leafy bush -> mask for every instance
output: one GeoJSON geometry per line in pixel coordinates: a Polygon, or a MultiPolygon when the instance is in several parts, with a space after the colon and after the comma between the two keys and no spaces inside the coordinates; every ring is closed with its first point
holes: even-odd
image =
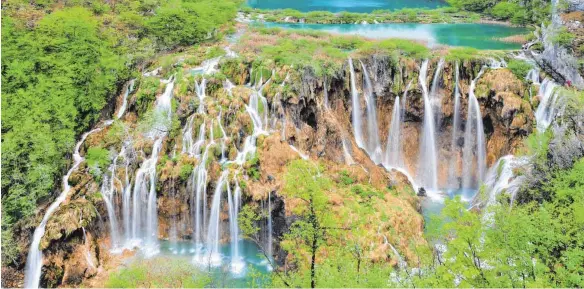
{"type": "Polygon", "coordinates": [[[513,74],[519,79],[525,79],[525,78],[527,74],[532,68],[532,66],[528,63],[524,61],[515,59],[513,59],[508,62],[508,69],[510,69],[513,74]]]}
{"type": "Polygon", "coordinates": [[[501,20],[505,20],[509,19],[514,16],[517,11],[521,9],[520,8],[518,4],[513,2],[499,2],[498,4],[494,6],[491,12],[492,15],[497,19],[501,20]]]}
{"type": "Polygon", "coordinates": [[[185,181],[190,177],[193,172],[193,165],[189,164],[184,164],[180,169],[179,176],[180,180],[185,181]]]}
{"type": "Polygon", "coordinates": [[[552,40],[552,42],[564,47],[569,47],[572,43],[575,38],[574,34],[569,32],[565,27],[562,27],[554,36],[552,40]]]}

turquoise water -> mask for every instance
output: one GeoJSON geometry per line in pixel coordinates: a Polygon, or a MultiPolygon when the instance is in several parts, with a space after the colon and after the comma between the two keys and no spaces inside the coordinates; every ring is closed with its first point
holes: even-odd
{"type": "MultiPolygon", "coordinates": [[[[233,272],[231,265],[231,245],[228,243],[220,246],[221,258],[221,265],[214,267],[198,264],[194,261],[194,257],[197,251],[197,247],[192,241],[181,241],[173,242],[162,240],[160,242],[160,253],[154,258],[161,257],[166,257],[172,260],[182,260],[194,264],[203,272],[209,272],[212,277],[210,286],[222,288],[249,288],[252,284],[252,278],[255,279],[256,286],[260,286],[264,282],[269,282],[271,267],[255,243],[245,240],[239,241],[239,253],[243,260],[245,267],[238,273],[233,272]]],[[[138,263],[142,256],[134,260],[138,263]]]]}
{"type": "Polygon", "coordinates": [[[441,45],[456,46],[465,46],[479,49],[498,50],[509,50],[520,49],[522,45],[515,43],[510,43],[499,41],[496,39],[519,34],[524,34],[528,32],[527,28],[514,27],[492,24],[426,24],[404,23],[366,24],[309,24],[287,23],[264,23],[265,27],[278,27],[286,29],[304,29],[315,30],[338,34],[358,35],[374,39],[399,38],[421,41],[427,43],[428,47],[433,47],[441,45]]]}
{"type": "Polygon", "coordinates": [[[446,1],[438,0],[364,0],[358,1],[336,0],[297,0],[293,1],[289,0],[248,0],[247,2],[250,7],[262,9],[284,9],[289,8],[305,12],[310,11],[322,11],[339,12],[344,11],[366,13],[381,9],[388,10],[393,10],[405,8],[435,8],[447,6],[446,1]]]}

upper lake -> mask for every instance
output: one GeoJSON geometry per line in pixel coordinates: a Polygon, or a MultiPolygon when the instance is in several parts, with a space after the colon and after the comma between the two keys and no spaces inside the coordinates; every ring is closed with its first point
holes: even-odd
{"type": "Polygon", "coordinates": [[[289,8],[305,12],[310,11],[322,11],[339,12],[344,11],[366,13],[381,9],[388,10],[393,10],[407,8],[435,8],[448,6],[446,2],[441,0],[367,0],[357,1],[335,0],[252,0],[248,0],[248,5],[253,8],[266,9],[285,9],[289,8]]]}
{"type": "Polygon", "coordinates": [[[425,42],[429,47],[433,47],[441,45],[456,46],[465,46],[479,49],[498,50],[512,50],[521,48],[521,44],[500,41],[499,39],[514,35],[527,33],[529,29],[493,24],[427,24],[405,23],[371,24],[318,24],[264,23],[265,27],[277,27],[287,29],[300,29],[315,30],[338,34],[358,35],[374,39],[399,38],[425,42]]]}

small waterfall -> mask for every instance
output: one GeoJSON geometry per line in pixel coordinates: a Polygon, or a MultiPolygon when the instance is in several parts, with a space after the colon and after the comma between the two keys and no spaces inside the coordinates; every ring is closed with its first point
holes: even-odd
{"type": "Polygon", "coordinates": [[[41,240],[44,235],[47,223],[52,215],[58,208],[63,201],[65,201],[71,188],[68,182],[70,176],[79,166],[84,160],[84,159],[79,152],[81,146],[87,137],[91,134],[97,132],[110,125],[111,125],[112,121],[105,122],[103,127],[96,128],[82,135],[81,139],[75,146],[73,156],[74,163],[62,179],[63,189],[59,196],[57,198],[48,208],[41,222],[34,232],[26,263],[25,272],[24,288],[38,288],[40,283],[42,264],[43,266],[43,257],[42,252],[39,247],[41,240]]]}
{"type": "Polygon", "coordinates": [[[114,251],[121,247],[121,240],[119,234],[118,220],[114,206],[113,202],[113,198],[116,191],[115,184],[116,176],[115,178],[116,165],[118,158],[123,152],[121,150],[120,154],[115,157],[111,164],[109,168],[110,176],[104,174],[103,179],[101,190],[101,194],[105,204],[108,216],[110,228],[111,248],[114,251]]]}
{"type": "Polygon", "coordinates": [[[525,78],[526,80],[531,81],[532,85],[533,84],[539,85],[540,83],[540,75],[539,77],[540,71],[538,67],[533,67],[533,68],[529,70],[525,78]]]}
{"type": "Polygon", "coordinates": [[[442,96],[438,94],[438,90],[440,81],[439,79],[442,73],[445,60],[444,58],[440,58],[434,75],[430,91],[430,99],[434,112],[435,119],[434,122],[435,127],[437,128],[441,126],[442,102],[442,96]]]}
{"type": "Polygon", "coordinates": [[[221,110],[217,117],[217,122],[220,130],[222,134],[221,143],[221,156],[220,163],[224,163],[227,160],[226,155],[226,148],[227,136],[221,121],[222,112],[221,110]]]}
{"type": "Polygon", "coordinates": [[[483,67],[475,79],[471,83],[469,90],[468,111],[465,132],[465,138],[463,152],[463,188],[477,188],[484,179],[486,166],[486,151],[485,138],[481,112],[479,104],[474,92],[477,80],[479,79],[484,72],[485,67],[483,67]],[[473,168],[474,157],[473,156],[473,151],[476,144],[476,171],[473,168]],[[473,171],[477,173],[473,182],[473,171]],[[473,129],[477,133],[473,137],[473,129]]]}
{"type": "Polygon", "coordinates": [[[454,108],[454,118],[453,122],[452,131],[451,148],[450,146],[452,156],[451,156],[449,168],[449,179],[448,184],[453,188],[458,188],[460,185],[458,179],[459,171],[458,173],[457,157],[458,147],[457,142],[459,133],[460,121],[460,101],[459,78],[459,64],[460,63],[456,62],[455,71],[455,80],[454,95],[455,99],[454,108]]]}
{"type": "Polygon", "coordinates": [[[195,92],[197,96],[199,99],[199,106],[197,112],[200,113],[204,113],[205,110],[204,105],[204,100],[206,96],[206,91],[205,93],[206,87],[206,79],[204,78],[203,77],[200,83],[195,80],[195,92]]]}
{"type": "Polygon", "coordinates": [[[127,108],[128,98],[129,94],[134,90],[135,79],[132,79],[127,86],[126,91],[125,91],[122,103],[122,105],[119,110],[117,114],[116,118],[119,119],[123,116],[127,108]]]}
{"type": "Polygon", "coordinates": [[[349,144],[347,143],[349,142],[346,136],[343,136],[342,141],[343,156],[346,164],[349,165],[353,165],[355,162],[351,155],[351,154],[348,148],[349,144]]]}
{"type": "Polygon", "coordinates": [[[289,145],[290,148],[297,153],[298,153],[299,156],[304,160],[308,160],[309,158],[309,156],[305,154],[298,150],[295,146],[291,145],[289,145]]]}
{"type": "Polygon", "coordinates": [[[206,194],[208,174],[206,164],[208,159],[209,149],[212,146],[208,144],[197,166],[194,168],[192,176],[192,182],[194,185],[194,189],[191,195],[191,209],[194,216],[194,234],[193,239],[197,245],[201,245],[203,241],[203,227],[204,229],[206,224],[205,215],[207,194],[206,194]]]}
{"type": "MultiPolygon", "coordinates": [[[[225,188],[230,196],[230,189],[227,180],[229,171],[227,170],[222,172],[221,176],[217,182],[211,205],[210,212],[206,245],[207,253],[203,258],[203,264],[211,266],[219,266],[221,263],[221,257],[219,249],[220,235],[220,225],[221,195],[225,188]]],[[[196,256],[196,261],[201,263],[200,256],[196,256]]]]}
{"type": "Polygon", "coordinates": [[[377,120],[376,107],[376,102],[373,94],[373,90],[370,78],[367,70],[364,64],[360,61],[363,72],[365,85],[363,86],[365,87],[364,92],[366,97],[367,113],[367,130],[368,136],[367,151],[371,158],[374,163],[379,164],[382,160],[382,151],[380,142],[379,137],[379,132],[377,120]]]}
{"type": "Polygon", "coordinates": [[[269,192],[268,195],[268,210],[267,214],[268,224],[268,237],[267,252],[270,259],[273,255],[273,232],[272,215],[271,196],[271,192],[269,192]]]}
{"type": "Polygon", "coordinates": [[[557,109],[558,96],[556,90],[558,86],[553,80],[549,78],[545,78],[542,82],[540,86],[539,91],[540,102],[536,110],[535,115],[537,126],[538,131],[543,132],[548,128],[552,121],[555,116],[557,109]]]}
{"type": "Polygon", "coordinates": [[[419,78],[419,82],[422,89],[424,100],[424,116],[422,140],[421,141],[418,168],[418,176],[421,185],[427,190],[434,191],[438,189],[437,166],[438,162],[437,157],[435,135],[436,137],[433,112],[426,82],[428,66],[428,61],[427,59],[423,61],[420,69],[419,78]]]}
{"type": "Polygon", "coordinates": [[[92,268],[96,268],[94,263],[91,257],[91,255],[89,251],[90,246],[88,246],[87,240],[86,231],[84,227],[82,227],[83,236],[83,240],[85,249],[85,258],[88,265],[92,268]]]}
{"type": "Polygon", "coordinates": [[[350,76],[351,91],[352,101],[352,119],[354,132],[354,136],[357,144],[360,148],[365,148],[363,140],[362,124],[361,115],[361,109],[360,105],[359,94],[356,87],[355,73],[354,71],[353,62],[351,58],[349,58],[350,76]]]}
{"type": "Polygon", "coordinates": [[[326,75],[325,75],[323,83],[324,102],[324,106],[325,110],[330,110],[329,100],[328,91],[327,80],[326,75]]]}
{"type": "Polygon", "coordinates": [[[400,98],[396,97],[394,104],[392,115],[391,123],[388,135],[386,152],[385,159],[385,166],[390,167],[403,167],[402,153],[401,140],[401,127],[402,121],[400,105],[400,98]]]}
{"type": "Polygon", "coordinates": [[[241,190],[239,184],[236,179],[236,187],[233,194],[233,199],[230,194],[228,194],[229,214],[230,221],[229,222],[230,226],[231,246],[231,266],[232,272],[237,273],[241,273],[246,265],[241,258],[239,252],[239,238],[238,217],[240,204],[241,194],[241,190]]]}
{"type": "Polygon", "coordinates": [[[505,192],[511,195],[513,201],[515,194],[523,180],[524,176],[515,176],[513,169],[526,164],[530,161],[525,157],[515,157],[512,155],[508,155],[500,158],[489,170],[485,180],[486,198],[482,200],[478,194],[473,201],[473,206],[489,206],[496,203],[496,199],[501,193],[505,192]]]}
{"type": "Polygon", "coordinates": [[[129,161],[128,157],[127,147],[131,147],[131,142],[124,142],[122,149],[120,153],[124,160],[124,176],[125,174],[124,183],[124,187],[122,195],[122,208],[123,228],[125,236],[126,247],[130,247],[131,239],[131,226],[132,222],[131,217],[131,204],[132,186],[129,177],[129,161]]]}

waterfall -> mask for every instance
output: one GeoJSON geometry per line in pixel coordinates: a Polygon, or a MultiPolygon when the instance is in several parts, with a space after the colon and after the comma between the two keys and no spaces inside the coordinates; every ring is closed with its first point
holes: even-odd
{"type": "Polygon", "coordinates": [[[203,241],[203,228],[205,228],[205,221],[206,199],[207,198],[206,193],[208,174],[206,164],[208,159],[209,149],[212,145],[207,145],[203,154],[196,167],[194,168],[192,176],[192,182],[194,185],[194,189],[191,195],[191,209],[194,216],[194,234],[193,239],[197,245],[201,245],[203,241]]]}
{"type": "Polygon", "coordinates": [[[428,61],[427,59],[423,61],[420,69],[419,78],[419,82],[422,89],[424,101],[424,116],[422,140],[421,141],[418,168],[418,177],[420,181],[420,185],[424,187],[428,191],[434,191],[438,189],[437,168],[437,157],[435,137],[435,129],[433,111],[429,97],[426,81],[428,66],[428,61]]]}
{"type": "Polygon", "coordinates": [[[206,96],[206,91],[205,93],[206,87],[206,79],[204,78],[203,77],[200,83],[195,80],[195,92],[199,100],[199,106],[197,112],[200,113],[204,113],[205,108],[204,107],[204,100],[206,96]]]}
{"type": "Polygon", "coordinates": [[[458,173],[457,157],[458,147],[457,143],[458,135],[460,124],[460,101],[459,78],[459,64],[460,63],[456,62],[455,71],[455,80],[454,95],[455,99],[454,108],[454,117],[452,129],[451,149],[451,156],[449,168],[449,180],[448,182],[451,187],[456,188],[460,186],[458,183],[458,173]]]}
{"type": "Polygon", "coordinates": [[[545,78],[542,82],[540,86],[539,91],[540,102],[536,110],[535,115],[537,127],[538,131],[543,132],[548,128],[552,121],[555,115],[557,108],[557,104],[558,100],[557,89],[558,85],[550,78],[545,78]]]}
{"type": "Polygon", "coordinates": [[[325,75],[323,83],[324,102],[324,106],[325,110],[330,110],[329,99],[328,93],[327,80],[326,75],[325,75]]]}
{"type": "Polygon", "coordinates": [[[439,78],[442,73],[445,60],[444,58],[440,58],[434,75],[430,91],[430,99],[434,112],[435,120],[434,124],[436,128],[441,126],[441,119],[442,109],[441,110],[442,103],[442,96],[437,93],[439,86],[439,78]]]}
{"type": "Polygon", "coordinates": [[[204,260],[200,260],[200,256],[195,256],[197,263],[203,261],[203,264],[211,266],[219,266],[221,263],[221,257],[219,249],[220,235],[220,225],[221,195],[225,188],[230,196],[230,189],[227,180],[229,170],[224,170],[221,175],[221,176],[217,182],[211,205],[209,219],[207,238],[206,244],[207,254],[203,256],[204,260]]]}
{"type": "Polygon", "coordinates": [[[150,157],[144,161],[136,173],[134,189],[133,191],[132,238],[140,244],[142,240],[145,246],[144,251],[147,257],[154,255],[158,253],[158,223],[156,185],[156,166],[163,143],[169,128],[168,126],[171,118],[171,101],[174,84],[174,81],[170,78],[163,94],[158,98],[155,109],[155,113],[160,114],[166,117],[161,123],[156,123],[153,129],[148,135],[152,136],[155,140],[152,149],[152,153],[150,157]]]}
{"type": "Polygon", "coordinates": [[[132,79],[127,86],[126,91],[125,91],[122,103],[122,105],[119,110],[117,114],[116,118],[119,119],[123,116],[126,110],[128,101],[128,97],[130,93],[134,90],[135,79],[132,79]]]}
{"type": "Polygon", "coordinates": [[[479,186],[484,179],[485,174],[484,173],[486,166],[486,151],[484,130],[482,121],[482,117],[479,104],[474,92],[477,80],[479,79],[484,72],[485,67],[483,67],[475,79],[471,81],[469,90],[468,111],[465,130],[465,138],[463,152],[463,188],[475,188],[479,186]],[[473,161],[474,163],[473,150],[476,144],[476,173],[475,180],[473,183],[473,161]],[[473,128],[477,132],[473,137],[473,128]]]}
{"type": "Polygon", "coordinates": [[[217,117],[217,120],[219,128],[222,134],[221,143],[221,156],[220,163],[224,163],[227,159],[226,158],[226,148],[227,136],[223,126],[222,123],[221,118],[222,112],[221,110],[217,117]]]}
{"type": "Polygon", "coordinates": [[[44,235],[47,223],[52,215],[58,208],[63,201],[65,201],[71,188],[68,181],[71,175],[79,166],[84,160],[84,159],[79,152],[81,146],[87,137],[91,134],[97,132],[110,125],[112,121],[105,122],[103,127],[96,128],[84,134],[75,146],[73,156],[74,163],[62,179],[63,189],[57,198],[48,208],[41,222],[34,232],[33,237],[26,261],[25,273],[24,288],[38,288],[40,283],[42,264],[43,266],[43,257],[42,252],[39,247],[41,240],[44,235]]]}
{"type": "Polygon", "coordinates": [[[352,60],[353,59],[349,58],[350,76],[351,91],[352,101],[352,119],[354,132],[354,136],[358,147],[365,148],[364,146],[362,128],[361,112],[359,96],[356,86],[355,74],[352,60]]]}
{"type": "Polygon", "coordinates": [[[85,258],[88,265],[92,268],[96,268],[94,263],[91,257],[91,255],[89,251],[90,245],[88,249],[88,246],[86,232],[85,228],[83,226],[82,229],[83,235],[83,239],[85,250],[85,258]]]}
{"type": "Polygon", "coordinates": [[[231,244],[232,250],[231,254],[232,259],[231,266],[233,273],[241,273],[245,267],[245,263],[240,256],[239,249],[239,235],[238,218],[241,201],[241,189],[237,180],[235,180],[236,186],[233,195],[233,202],[229,201],[230,215],[230,224],[231,244]]]}
{"type": "Polygon", "coordinates": [[[297,153],[298,153],[299,156],[304,160],[308,160],[309,158],[309,156],[305,154],[298,150],[295,146],[291,145],[289,145],[290,148],[297,153]]]}
{"type": "Polygon", "coordinates": [[[394,104],[392,115],[391,123],[388,135],[386,152],[385,159],[385,166],[390,167],[403,167],[402,153],[401,140],[401,125],[402,123],[400,114],[402,110],[400,108],[400,98],[396,97],[394,104]]]}
{"type": "Polygon", "coordinates": [[[343,154],[344,160],[347,165],[353,165],[355,162],[350,153],[348,147],[348,141],[346,136],[343,136],[341,142],[342,140],[342,144],[343,154]]]}
{"type": "Polygon", "coordinates": [[[527,164],[530,161],[525,157],[515,157],[511,154],[506,156],[502,157],[489,169],[485,181],[485,196],[481,196],[478,193],[473,202],[473,206],[489,206],[496,203],[496,199],[501,193],[505,192],[511,195],[513,201],[515,194],[524,178],[523,176],[515,176],[514,169],[520,166],[527,164]]]}
{"type": "Polygon", "coordinates": [[[125,163],[124,176],[125,174],[124,182],[124,186],[122,196],[122,210],[123,226],[125,237],[126,247],[130,247],[131,239],[132,239],[131,232],[131,222],[132,224],[131,215],[131,200],[132,188],[131,183],[129,179],[129,164],[128,155],[126,147],[132,144],[129,142],[124,142],[120,154],[123,158],[125,163]]]}
{"type": "Polygon", "coordinates": [[[118,156],[114,158],[112,163],[109,168],[110,176],[104,174],[103,179],[101,190],[101,194],[105,204],[108,216],[110,228],[111,248],[114,251],[120,247],[121,245],[119,234],[118,219],[115,210],[113,202],[113,198],[116,190],[115,185],[116,176],[115,178],[116,164],[119,156],[122,155],[124,147],[118,156]]]}
{"type": "Polygon", "coordinates": [[[273,256],[273,229],[272,218],[271,197],[271,192],[269,192],[268,195],[268,210],[267,214],[268,224],[268,236],[267,253],[270,258],[273,256]]]}
{"type": "Polygon", "coordinates": [[[529,70],[525,78],[526,80],[531,81],[532,85],[533,84],[539,85],[540,83],[540,75],[539,77],[540,71],[538,67],[533,67],[533,68],[529,70]]]}
{"type": "Polygon", "coordinates": [[[368,153],[374,163],[379,164],[382,160],[382,151],[380,142],[379,137],[379,132],[377,120],[376,107],[376,102],[373,94],[373,90],[370,78],[367,70],[364,64],[360,61],[363,72],[365,85],[363,86],[365,87],[364,92],[366,97],[367,125],[367,138],[368,136],[367,149],[368,153]]]}

